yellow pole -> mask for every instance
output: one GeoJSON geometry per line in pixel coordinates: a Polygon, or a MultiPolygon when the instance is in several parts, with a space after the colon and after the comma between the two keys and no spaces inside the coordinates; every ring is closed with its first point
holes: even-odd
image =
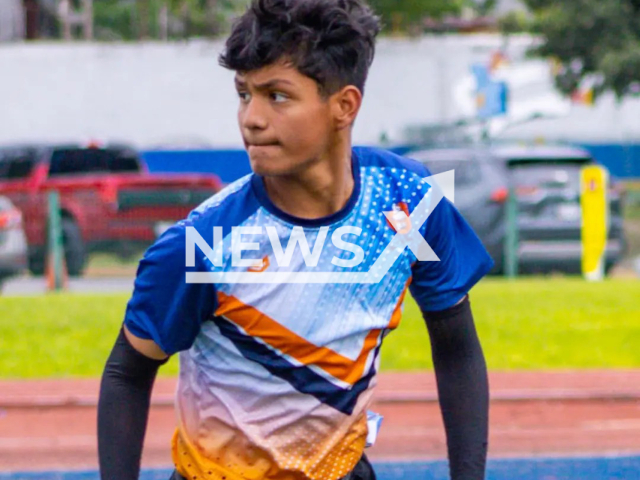
{"type": "Polygon", "coordinates": [[[604,277],[604,270],[609,218],[608,185],[608,171],[604,168],[595,164],[582,168],[581,175],[581,194],[582,226],[581,230],[582,242],[582,271],[585,278],[590,281],[601,281],[604,277]]]}

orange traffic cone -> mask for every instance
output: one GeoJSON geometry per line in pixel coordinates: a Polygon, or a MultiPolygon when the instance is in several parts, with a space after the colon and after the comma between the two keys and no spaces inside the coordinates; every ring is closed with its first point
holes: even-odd
{"type": "Polygon", "coordinates": [[[68,289],[68,275],[64,253],[61,257],[61,269],[59,282],[56,281],[56,276],[53,252],[48,252],[47,257],[46,271],[47,291],[64,290],[68,289]]]}

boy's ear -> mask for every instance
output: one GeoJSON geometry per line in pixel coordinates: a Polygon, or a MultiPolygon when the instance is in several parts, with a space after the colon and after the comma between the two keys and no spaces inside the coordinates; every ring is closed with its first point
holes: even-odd
{"type": "Polygon", "coordinates": [[[334,123],[337,130],[341,130],[345,128],[349,128],[354,123],[362,103],[362,94],[357,87],[350,85],[345,87],[331,96],[332,110],[334,118],[334,123]]]}

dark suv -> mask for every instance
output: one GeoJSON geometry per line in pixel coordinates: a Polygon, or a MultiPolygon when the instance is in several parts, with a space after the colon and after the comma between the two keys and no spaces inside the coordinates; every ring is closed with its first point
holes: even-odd
{"type": "MultiPolygon", "coordinates": [[[[422,162],[434,173],[455,169],[456,187],[456,206],[474,229],[496,262],[496,272],[502,272],[504,264],[505,210],[510,186],[516,192],[518,209],[518,250],[519,268],[520,272],[543,273],[554,271],[578,273],[581,267],[581,238],[580,171],[583,166],[597,162],[583,149],[555,146],[494,146],[490,147],[455,149],[429,149],[410,152],[406,155],[422,162]]],[[[624,253],[624,242],[620,184],[612,180],[609,194],[610,214],[605,266],[607,271],[620,260],[624,253]]]]}

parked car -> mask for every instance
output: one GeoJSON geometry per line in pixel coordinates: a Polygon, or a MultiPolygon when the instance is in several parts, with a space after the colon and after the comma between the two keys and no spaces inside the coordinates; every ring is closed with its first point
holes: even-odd
{"type": "Polygon", "coordinates": [[[189,211],[219,190],[223,184],[215,174],[152,174],[134,149],[124,145],[88,145],[74,144],[46,145],[24,144],[0,147],[0,194],[7,196],[22,213],[28,242],[28,265],[33,274],[42,274],[45,269],[48,215],[48,193],[54,190],[59,191],[62,220],[62,229],[66,263],[69,274],[80,275],[84,269],[88,253],[92,251],[110,251],[125,255],[151,243],[167,225],[185,217],[189,211]]]}
{"type": "Polygon", "coordinates": [[[406,155],[426,165],[432,174],[437,174],[451,170],[455,170],[455,205],[472,227],[495,262],[494,272],[499,273],[503,268],[503,256],[505,229],[505,208],[508,195],[509,178],[503,165],[495,161],[488,151],[477,149],[439,149],[412,151],[406,155]]]}
{"type": "Polygon", "coordinates": [[[11,276],[18,275],[26,270],[27,262],[27,243],[25,233],[23,227],[22,214],[12,203],[7,197],[0,196],[0,290],[4,281],[11,276]]]}
{"type": "MultiPolygon", "coordinates": [[[[410,157],[422,162],[435,173],[456,169],[456,205],[475,230],[496,262],[496,271],[503,271],[503,250],[505,231],[505,206],[510,187],[516,192],[518,211],[518,256],[520,272],[545,272],[554,271],[577,273],[581,271],[581,232],[580,171],[583,166],[597,162],[586,150],[571,147],[551,146],[518,146],[505,145],[482,148],[425,150],[408,153],[410,157]]],[[[623,227],[621,184],[612,178],[609,192],[610,217],[604,269],[609,270],[625,255],[623,227]]]]}

